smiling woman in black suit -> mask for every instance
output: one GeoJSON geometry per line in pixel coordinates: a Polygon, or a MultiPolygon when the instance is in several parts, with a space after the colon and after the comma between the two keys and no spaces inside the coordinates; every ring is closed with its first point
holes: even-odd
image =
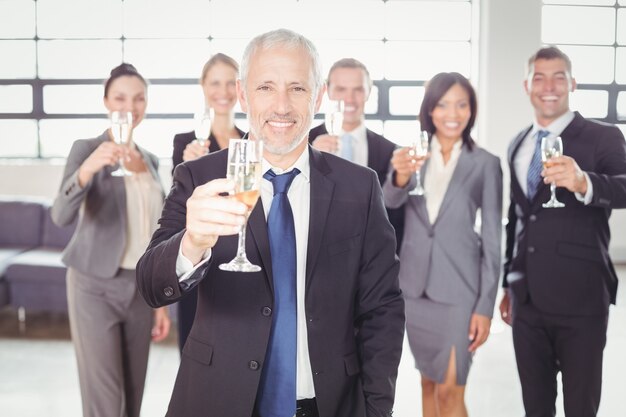
{"type": "MultiPolygon", "coordinates": [[[[211,125],[211,132],[208,141],[201,145],[197,140],[193,131],[174,135],[173,162],[172,173],[177,165],[183,162],[196,159],[206,154],[227,148],[229,139],[243,137],[244,133],[234,125],[234,107],[236,103],[236,92],[235,85],[239,70],[237,62],[232,58],[219,52],[209,59],[204,65],[200,80],[205,99],[205,104],[213,109],[214,113],[211,125]]],[[[192,325],[196,311],[197,293],[195,289],[178,303],[178,324],[179,348],[182,350],[192,325]]]]}

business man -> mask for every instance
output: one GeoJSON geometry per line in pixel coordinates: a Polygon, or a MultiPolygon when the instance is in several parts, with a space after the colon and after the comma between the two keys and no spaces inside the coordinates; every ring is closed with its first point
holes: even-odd
{"type": "MultiPolygon", "coordinates": [[[[329,135],[324,123],[311,129],[309,133],[309,140],[316,149],[335,154],[362,166],[366,166],[376,171],[381,187],[385,182],[392,154],[396,147],[394,143],[382,136],[366,128],[364,124],[365,118],[365,105],[371,92],[372,82],[369,72],[364,64],[354,58],[344,58],[334,63],[329,71],[327,81],[328,96],[332,100],[343,100],[345,105],[344,116],[341,135],[337,136],[329,135]]],[[[391,223],[395,229],[398,251],[401,245],[404,228],[405,207],[403,205],[394,209],[386,208],[391,223]]]]}
{"type": "Polygon", "coordinates": [[[308,147],[307,133],[324,91],[319,69],[319,58],[312,42],[289,30],[277,30],[254,38],[245,51],[237,87],[240,103],[250,122],[250,139],[264,141],[264,152],[261,200],[249,216],[246,251],[251,262],[262,267],[261,272],[249,273],[222,272],[217,266],[233,258],[237,244],[236,232],[245,221],[246,205],[219,194],[234,191],[233,181],[224,179],[227,163],[225,151],[181,164],[175,171],[173,188],[168,196],[158,230],[137,269],[140,291],[150,305],[165,305],[177,300],[192,286],[198,285],[198,312],[186,344],[167,416],[291,417],[295,416],[391,416],[404,327],[403,303],[398,284],[398,267],[393,230],[385,215],[379,183],[373,172],[308,147]]]}
{"type": "Polygon", "coordinates": [[[596,416],[600,402],[603,352],[605,345],[609,304],[615,302],[617,277],[608,253],[610,233],[608,220],[612,209],[626,207],[626,156],[624,138],[619,128],[587,119],[569,109],[569,95],[576,87],[569,58],[555,46],[541,49],[529,59],[528,74],[524,86],[536,114],[533,124],[520,132],[510,145],[508,157],[511,171],[511,202],[508,221],[504,284],[508,287],[500,306],[503,319],[512,324],[514,346],[527,417],[555,416],[557,372],[562,372],[564,408],[567,417],[596,416]],[[562,138],[564,155],[552,159],[550,168],[541,168],[540,143],[543,136],[562,138]],[[542,204],[550,199],[549,185],[552,181],[557,185],[556,198],[565,204],[565,208],[543,208],[542,204]]]}

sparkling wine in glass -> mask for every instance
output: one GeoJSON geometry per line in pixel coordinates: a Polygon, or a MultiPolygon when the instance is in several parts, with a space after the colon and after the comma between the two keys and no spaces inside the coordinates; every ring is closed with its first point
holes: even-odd
{"type": "MultiPolygon", "coordinates": [[[[343,100],[328,100],[326,104],[325,117],[325,127],[329,135],[338,136],[342,129],[344,117],[344,109],[345,105],[343,100]]],[[[337,148],[337,154],[341,153],[340,152],[339,145],[337,148]]],[[[340,143],[338,140],[338,146],[340,143]]]]}
{"type": "MultiPolygon", "coordinates": [[[[418,160],[426,158],[428,151],[429,144],[428,133],[425,131],[421,131],[418,136],[413,139],[409,152],[409,155],[418,160]]],[[[422,185],[421,180],[420,170],[416,170],[415,174],[416,182],[416,186],[410,192],[409,190],[409,195],[416,195],[420,196],[425,194],[425,191],[422,185]]]]}
{"type": "Polygon", "coordinates": [[[329,135],[338,135],[341,131],[343,123],[344,115],[344,109],[345,105],[343,100],[328,100],[325,115],[325,126],[327,131],[329,135]]]}
{"type": "MultiPolygon", "coordinates": [[[[262,169],[263,143],[259,140],[230,139],[228,150],[228,160],[227,177],[235,182],[235,189],[233,197],[242,202],[249,208],[245,216],[248,217],[256,204],[260,195],[260,186],[262,175],[262,169]]],[[[240,227],[238,238],[238,246],[237,253],[234,259],[227,263],[218,265],[221,270],[239,272],[257,272],[261,270],[260,266],[250,263],[245,252],[246,224],[240,227]]]]}
{"type": "Polygon", "coordinates": [[[212,107],[205,107],[203,111],[195,114],[194,113],[195,135],[196,140],[200,145],[205,146],[207,142],[211,132],[211,124],[214,117],[214,111],[212,107]]]}
{"type": "MultiPolygon", "coordinates": [[[[544,168],[549,168],[552,164],[551,159],[563,155],[563,146],[561,137],[551,138],[550,136],[542,137],[541,148],[542,161],[544,168]]],[[[551,196],[550,200],[541,206],[545,208],[560,208],[565,207],[565,204],[557,200],[555,194],[556,186],[553,181],[550,185],[551,196]]]]}
{"type": "MultiPolygon", "coordinates": [[[[110,116],[110,123],[112,135],[116,144],[126,146],[128,146],[132,124],[132,112],[117,111],[113,111],[110,116]]],[[[124,159],[123,157],[119,159],[119,167],[110,174],[113,176],[130,176],[133,174],[124,167],[124,159]]]]}

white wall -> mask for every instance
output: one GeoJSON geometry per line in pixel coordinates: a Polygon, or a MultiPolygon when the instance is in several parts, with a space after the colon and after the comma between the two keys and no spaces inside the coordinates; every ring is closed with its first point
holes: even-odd
{"type": "MultiPolygon", "coordinates": [[[[482,0],[479,7],[480,15],[479,39],[480,45],[478,99],[479,97],[478,140],[481,145],[501,157],[505,180],[505,209],[508,205],[508,183],[509,173],[506,164],[506,149],[512,137],[532,120],[532,109],[522,88],[522,81],[524,77],[524,65],[528,57],[541,46],[541,0],[482,0]]],[[[53,198],[60,184],[63,168],[61,161],[21,162],[0,160],[0,194],[37,195],[53,198]]],[[[615,262],[626,262],[626,233],[618,233],[626,229],[626,210],[614,211],[611,221],[611,227],[613,232],[611,252],[615,262]]],[[[161,175],[166,191],[171,184],[169,161],[162,161],[161,175]]]]}
{"type": "MultiPolygon", "coordinates": [[[[20,160],[14,160],[4,161],[0,159],[0,194],[5,195],[21,195],[42,196],[51,199],[55,197],[60,185],[63,176],[64,164],[63,160],[57,160],[36,162],[20,160]]],[[[164,160],[160,162],[159,172],[162,183],[167,194],[171,184],[171,162],[164,160]]]]}

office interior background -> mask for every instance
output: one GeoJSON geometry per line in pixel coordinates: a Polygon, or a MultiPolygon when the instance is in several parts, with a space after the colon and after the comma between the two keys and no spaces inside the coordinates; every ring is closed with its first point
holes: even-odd
{"type": "MultiPolygon", "coordinates": [[[[192,114],[203,104],[198,78],[203,64],[213,53],[222,52],[240,60],[245,46],[254,35],[283,26],[301,33],[316,43],[326,72],[332,63],[342,57],[356,57],[368,67],[375,85],[366,107],[366,126],[401,145],[417,134],[417,114],[428,78],[441,71],[457,71],[469,78],[478,91],[479,111],[474,135],[479,145],[500,156],[505,174],[505,208],[508,204],[506,150],[514,134],[532,121],[532,109],[522,87],[527,58],[543,44],[556,44],[571,57],[578,88],[571,96],[571,108],[588,117],[618,125],[626,135],[626,0],[250,0],[0,0],[0,195],[32,195],[53,198],[59,187],[65,158],[74,140],[99,135],[109,124],[102,101],[102,82],[119,62],[130,62],[150,81],[147,117],[134,133],[137,142],[161,158],[161,173],[166,189],[170,186],[172,139],[175,133],[193,130],[192,114]]],[[[509,330],[495,320],[493,337],[477,356],[468,391],[469,414],[485,416],[518,416],[523,414],[509,330]]],[[[42,400],[48,410],[38,415],[78,415],[80,406],[70,341],[48,341],[45,348],[32,350],[33,357],[25,356],[34,342],[0,336],[0,355],[21,362],[28,377],[23,387],[14,381],[13,364],[0,360],[0,409],[15,409],[15,415],[37,415],[37,406],[25,403],[37,388],[30,378],[36,379],[41,355],[52,361],[51,352],[65,352],[68,370],[61,370],[68,385],[44,387],[54,394],[59,388],[75,400],[66,413],[56,399],[42,400]]],[[[601,417],[619,415],[626,361],[613,352],[626,347],[625,323],[626,315],[618,305],[611,314],[601,417]]],[[[163,415],[179,357],[175,345],[153,349],[143,415],[163,415]]],[[[398,383],[397,416],[420,415],[419,377],[406,350],[398,383]]],[[[626,212],[613,212],[611,253],[615,262],[626,263],[626,212]]],[[[248,127],[245,117],[238,107],[236,124],[245,131],[248,127]]],[[[1,320],[16,319],[8,313],[1,320]]]]}

